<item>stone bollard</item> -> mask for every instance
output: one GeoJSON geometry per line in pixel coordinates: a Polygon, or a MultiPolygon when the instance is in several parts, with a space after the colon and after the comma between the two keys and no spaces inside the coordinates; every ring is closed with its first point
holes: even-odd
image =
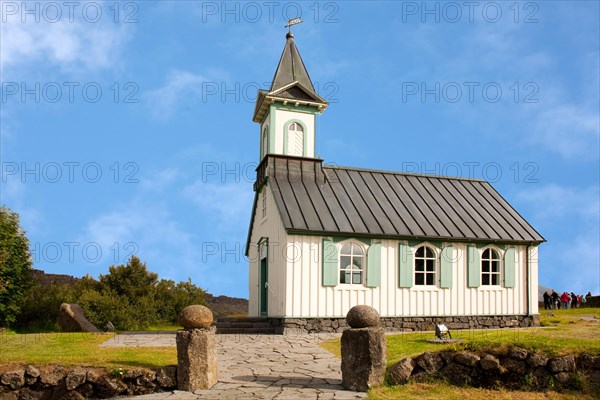
{"type": "Polygon", "coordinates": [[[355,391],[366,391],[371,388],[380,385],[384,382],[387,360],[386,352],[387,348],[385,333],[379,322],[379,313],[373,308],[364,304],[351,308],[346,317],[347,323],[351,328],[343,332],[341,340],[342,368],[342,385],[347,389],[355,391]]]}
{"type": "Polygon", "coordinates": [[[211,326],[213,319],[212,312],[206,307],[199,305],[192,305],[183,309],[178,316],[178,322],[186,329],[177,331],[176,339],[178,360],[177,371],[177,382],[179,390],[192,392],[199,389],[208,389],[217,383],[217,362],[215,328],[211,326]]]}

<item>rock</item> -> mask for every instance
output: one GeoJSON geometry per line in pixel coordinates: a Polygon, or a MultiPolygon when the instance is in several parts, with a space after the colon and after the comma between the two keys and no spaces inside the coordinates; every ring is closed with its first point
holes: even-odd
{"type": "Polygon", "coordinates": [[[215,328],[199,330],[198,329],[178,331],[176,336],[178,363],[177,368],[177,385],[179,390],[188,391],[193,391],[199,389],[209,389],[217,383],[217,362],[215,328]]]}
{"type": "Polygon", "coordinates": [[[530,353],[526,360],[526,361],[529,366],[534,368],[547,366],[546,365],[547,363],[549,358],[546,356],[542,354],[534,353],[530,353]]]}
{"type": "Polygon", "coordinates": [[[133,380],[139,377],[143,374],[144,370],[136,368],[135,369],[127,370],[123,376],[123,379],[128,380],[133,380]]]}
{"type": "Polygon", "coordinates": [[[2,384],[10,386],[14,390],[21,388],[25,383],[25,371],[22,369],[15,369],[8,371],[4,372],[0,377],[0,381],[2,384]]]}
{"type": "Polygon", "coordinates": [[[86,381],[87,375],[86,371],[76,369],[68,373],[65,380],[66,389],[70,391],[75,389],[86,381]]]}
{"type": "Polygon", "coordinates": [[[582,353],[579,358],[579,364],[581,368],[586,370],[595,369],[600,370],[600,355],[592,355],[584,353],[582,353]]]}
{"type": "Polygon", "coordinates": [[[153,382],[156,378],[156,372],[152,370],[141,370],[141,374],[136,378],[136,382],[140,385],[144,385],[146,383],[153,382]]]}
{"type": "Polygon", "coordinates": [[[409,379],[416,364],[416,363],[412,358],[408,357],[398,362],[389,368],[387,372],[387,376],[388,382],[392,385],[397,385],[406,383],[409,379]]]}
{"type": "Polygon", "coordinates": [[[533,390],[541,392],[547,390],[550,382],[549,376],[549,372],[544,368],[536,368],[531,370],[527,376],[524,382],[529,382],[527,389],[533,390]]]}
{"type": "Polygon", "coordinates": [[[570,384],[573,379],[573,374],[568,372],[560,372],[554,375],[554,376],[558,382],[559,382],[564,385],[570,384]]]}
{"type": "Polygon", "coordinates": [[[509,357],[512,358],[519,360],[524,360],[527,358],[528,354],[527,350],[520,348],[512,348],[509,354],[509,357]]]}
{"type": "Polygon", "coordinates": [[[60,327],[63,332],[99,332],[98,328],[95,326],[85,317],[83,309],[77,304],[71,304],[63,303],[61,305],[57,321],[60,327]]]}
{"type": "Polygon", "coordinates": [[[568,356],[555,357],[549,360],[547,365],[550,370],[554,373],[561,372],[567,372],[575,370],[575,358],[571,355],[566,355],[568,356]]]}
{"type": "Polygon", "coordinates": [[[0,395],[1,395],[0,399],[5,400],[19,400],[19,395],[16,393],[18,392],[8,391],[8,388],[6,392],[7,393],[3,393],[3,389],[4,388],[0,387],[0,395]]]}
{"type": "Polygon", "coordinates": [[[498,370],[500,367],[500,363],[498,359],[492,355],[487,354],[484,357],[480,359],[479,363],[482,369],[489,371],[498,370]]]}
{"type": "Polygon", "coordinates": [[[90,398],[93,396],[94,392],[94,388],[92,384],[88,382],[87,382],[77,387],[77,391],[81,394],[86,398],[90,398]]]}
{"type": "Polygon", "coordinates": [[[114,397],[119,394],[123,393],[128,387],[120,380],[105,374],[100,380],[98,384],[96,384],[96,392],[99,397],[106,398],[110,398],[114,397]]]}
{"type": "Polygon", "coordinates": [[[39,379],[41,383],[45,386],[55,386],[64,379],[66,375],[66,371],[64,367],[57,365],[52,366],[47,366],[39,367],[40,375],[39,379]]]}
{"type": "Polygon", "coordinates": [[[470,385],[472,381],[472,376],[471,378],[472,371],[469,367],[456,363],[451,363],[440,370],[440,373],[451,383],[458,386],[470,385]]]}
{"type": "Polygon", "coordinates": [[[76,391],[69,391],[65,389],[67,388],[61,387],[56,387],[52,392],[51,400],[85,400],[85,397],[83,395],[76,391]]]}
{"type": "Polygon", "coordinates": [[[33,367],[35,366],[27,365],[25,369],[25,374],[31,377],[32,377],[36,378],[40,376],[40,372],[37,368],[33,367]]]}
{"type": "Polygon", "coordinates": [[[86,380],[91,383],[98,384],[100,384],[103,380],[104,376],[106,376],[108,372],[105,369],[101,368],[92,368],[94,369],[89,369],[86,374],[86,380]]]}
{"type": "MultiPolygon", "coordinates": [[[[44,397],[44,392],[31,389],[32,388],[23,388],[18,391],[13,393],[17,394],[18,392],[18,399],[21,400],[42,400],[44,397]]],[[[4,398],[0,394],[0,398],[4,400],[4,398]]],[[[37,380],[37,378],[29,377],[35,379],[37,380]]],[[[27,375],[25,379],[27,380],[27,375]]]]}
{"type": "Polygon", "coordinates": [[[426,373],[430,374],[434,374],[440,370],[443,366],[444,362],[441,356],[437,353],[426,352],[419,356],[416,360],[417,365],[419,365],[426,373]]]}
{"type": "Polygon", "coordinates": [[[350,329],[343,332],[341,340],[341,349],[342,361],[341,365],[342,375],[342,385],[347,389],[355,391],[366,391],[371,388],[382,384],[384,380],[387,361],[386,351],[387,347],[386,342],[385,332],[383,328],[377,328],[372,327],[368,328],[350,329]]]}
{"type": "Polygon", "coordinates": [[[523,361],[518,359],[510,358],[510,357],[504,360],[504,366],[508,371],[520,374],[525,374],[527,371],[527,364],[523,361]]]}
{"type": "Polygon", "coordinates": [[[160,368],[156,372],[156,379],[158,383],[162,388],[167,389],[171,389],[177,387],[177,381],[176,377],[177,367],[175,366],[169,366],[160,368]]]}
{"type": "Polygon", "coordinates": [[[372,307],[364,305],[359,305],[351,308],[348,312],[346,316],[346,320],[348,324],[351,328],[358,328],[375,327],[379,326],[380,322],[380,318],[378,312],[372,307]]]}
{"type": "Polygon", "coordinates": [[[474,354],[466,352],[457,352],[454,357],[454,361],[465,366],[472,367],[476,366],[479,361],[480,361],[480,357],[474,354]]]}
{"type": "Polygon", "coordinates": [[[178,323],[185,328],[188,329],[208,328],[212,324],[213,320],[213,315],[211,311],[207,307],[200,305],[191,305],[184,308],[180,313],[177,319],[178,323]]]}

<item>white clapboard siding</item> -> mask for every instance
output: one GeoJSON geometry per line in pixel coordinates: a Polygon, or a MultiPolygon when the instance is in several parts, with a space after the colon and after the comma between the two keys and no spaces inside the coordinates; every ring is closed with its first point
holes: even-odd
{"type": "Polygon", "coordinates": [[[285,305],[286,287],[293,288],[292,281],[286,281],[286,267],[287,261],[285,256],[289,242],[275,203],[272,193],[264,185],[258,197],[258,202],[255,212],[249,249],[249,316],[260,316],[260,293],[259,268],[260,262],[257,252],[257,243],[264,237],[269,238],[268,282],[271,288],[268,292],[268,316],[285,316],[285,305]],[[262,194],[263,190],[267,190],[267,203],[266,218],[262,218],[262,194]]]}
{"type": "MultiPolygon", "coordinates": [[[[372,306],[378,310],[381,316],[452,316],[475,315],[511,315],[527,313],[526,266],[526,246],[515,246],[516,254],[516,284],[515,288],[489,287],[467,288],[467,248],[465,244],[453,243],[453,256],[452,287],[447,289],[436,287],[424,287],[398,288],[397,248],[398,240],[381,240],[381,287],[371,288],[360,285],[339,285],[335,287],[327,287],[322,285],[321,249],[322,237],[316,236],[289,235],[288,253],[292,247],[303,254],[299,257],[287,257],[286,274],[287,290],[286,294],[284,316],[292,318],[344,317],[349,309],[355,305],[364,304],[372,306]]],[[[537,297],[532,295],[537,293],[537,248],[530,248],[530,290],[531,295],[530,313],[537,313],[537,297]]]]}

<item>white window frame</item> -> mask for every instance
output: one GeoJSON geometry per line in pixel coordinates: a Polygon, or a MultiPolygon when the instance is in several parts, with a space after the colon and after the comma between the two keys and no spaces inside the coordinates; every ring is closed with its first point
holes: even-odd
{"type": "Polygon", "coordinates": [[[480,263],[480,272],[481,286],[489,288],[492,287],[501,287],[503,283],[502,279],[503,275],[503,252],[499,249],[495,247],[491,246],[487,246],[481,250],[480,263]],[[492,272],[492,262],[497,260],[498,264],[498,271],[492,272]],[[490,262],[489,271],[484,272],[484,262],[490,262]],[[490,258],[484,259],[484,255],[487,250],[491,251],[490,252],[490,258]],[[484,283],[484,275],[489,276],[489,283],[484,283]],[[492,277],[497,274],[497,282],[494,285],[492,277]],[[493,251],[497,254],[498,258],[493,258],[493,251]]]}
{"type": "Polygon", "coordinates": [[[339,250],[338,269],[338,282],[340,285],[344,285],[356,287],[364,287],[366,282],[367,254],[367,250],[361,242],[354,240],[346,240],[348,241],[341,242],[337,244],[339,250]],[[351,257],[350,261],[353,265],[354,258],[358,257],[362,258],[362,265],[359,269],[345,268],[342,267],[342,257],[347,257],[351,257]],[[346,274],[350,273],[350,282],[341,282],[341,278],[342,272],[346,274]],[[350,254],[344,254],[342,251],[347,244],[351,244],[351,249],[350,254]],[[354,271],[360,271],[360,283],[354,283],[354,277],[357,273],[354,271]],[[353,246],[357,246],[361,250],[362,254],[357,256],[353,254],[355,250],[353,246]]]}
{"type": "Polygon", "coordinates": [[[413,285],[419,288],[430,287],[437,287],[439,282],[439,255],[438,251],[436,247],[428,243],[422,243],[414,247],[413,260],[413,285]],[[423,271],[417,271],[417,260],[423,260],[424,267],[423,271]],[[433,271],[427,271],[427,261],[432,259],[434,268],[433,271]],[[417,283],[417,274],[423,274],[424,279],[424,283],[422,284],[417,283]],[[423,247],[425,248],[423,257],[418,257],[417,254],[418,250],[423,247]],[[427,284],[427,275],[433,275],[433,284],[427,284]],[[429,248],[433,253],[433,257],[427,257],[426,249],[429,248]]]}

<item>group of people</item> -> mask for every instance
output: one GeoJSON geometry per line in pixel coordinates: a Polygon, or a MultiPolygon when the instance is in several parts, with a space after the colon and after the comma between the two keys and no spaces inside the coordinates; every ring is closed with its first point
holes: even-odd
{"type": "Polygon", "coordinates": [[[588,298],[592,296],[590,291],[585,296],[577,295],[572,292],[569,294],[568,292],[564,292],[560,295],[552,289],[552,291],[550,294],[546,291],[543,295],[544,305],[544,309],[557,309],[564,308],[562,309],[574,308],[582,306],[585,306],[588,298]]]}

